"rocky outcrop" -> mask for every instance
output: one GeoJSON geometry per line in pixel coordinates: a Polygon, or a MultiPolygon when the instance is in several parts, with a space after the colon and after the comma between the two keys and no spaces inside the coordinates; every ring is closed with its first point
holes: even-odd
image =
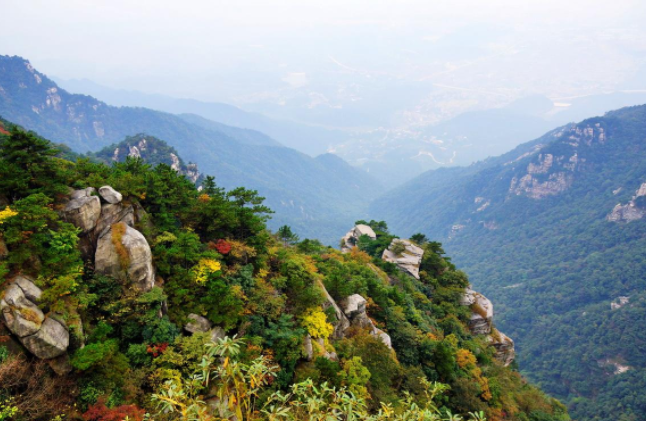
{"type": "Polygon", "coordinates": [[[627,204],[617,204],[607,216],[606,219],[611,222],[631,222],[643,218],[646,214],[646,209],[639,206],[637,199],[646,195],[646,183],[644,183],[637,189],[635,194],[627,204]]]}
{"type": "Polygon", "coordinates": [[[0,309],[2,313],[4,321],[9,330],[20,338],[35,334],[41,327],[46,317],[35,302],[27,298],[23,290],[17,283],[13,282],[4,290],[2,300],[0,300],[0,309]]]}
{"type": "Polygon", "coordinates": [[[469,306],[471,310],[471,316],[468,325],[469,329],[473,335],[486,335],[487,343],[495,348],[495,358],[507,367],[515,359],[515,352],[513,340],[493,327],[493,305],[490,300],[480,293],[468,288],[460,299],[459,304],[465,306],[469,306]]]}
{"type": "Polygon", "coordinates": [[[104,186],[99,189],[99,193],[103,199],[107,202],[111,204],[116,204],[121,202],[123,198],[121,194],[115,190],[110,186],[104,186]]]}
{"type": "Polygon", "coordinates": [[[624,205],[617,204],[607,216],[606,219],[611,222],[630,222],[638,220],[643,218],[646,214],[646,210],[642,209],[638,207],[633,203],[629,203],[624,205]]]}
{"type": "Polygon", "coordinates": [[[122,222],[131,227],[134,228],[135,224],[135,212],[133,206],[122,203],[112,204],[106,203],[101,208],[101,213],[93,232],[94,238],[99,239],[105,235],[110,229],[112,225],[122,222]]]}
{"type": "Polygon", "coordinates": [[[139,231],[121,222],[112,225],[108,232],[98,240],[95,259],[95,271],[100,274],[129,281],[138,291],[147,292],[154,286],[154,271],[152,263],[152,255],[150,247],[144,236],[139,231]]]}
{"type": "Polygon", "coordinates": [[[69,345],[69,331],[63,323],[51,317],[46,317],[37,305],[43,292],[28,278],[24,276],[18,276],[12,280],[3,292],[2,300],[0,300],[0,308],[5,325],[13,334],[17,336],[26,349],[37,357],[43,359],[55,358],[65,354],[69,345]]]}
{"type": "Polygon", "coordinates": [[[371,335],[381,340],[388,348],[392,348],[391,338],[387,333],[377,328],[367,314],[366,308],[367,300],[358,294],[354,294],[341,301],[340,305],[344,314],[350,322],[350,326],[363,329],[367,329],[371,335]]]}
{"type": "Polygon", "coordinates": [[[93,195],[95,188],[88,188],[71,192],[71,198],[62,213],[64,219],[82,229],[79,245],[83,256],[86,260],[94,260],[95,272],[112,277],[127,280],[137,289],[143,292],[149,291],[154,285],[154,274],[151,249],[146,239],[139,231],[134,228],[137,217],[143,218],[145,212],[139,207],[123,202],[123,195],[110,186],[104,186],[99,189],[100,197],[106,202],[102,206],[99,197],[93,195]]]}
{"type": "Polygon", "coordinates": [[[193,313],[192,313],[187,316],[189,320],[184,327],[185,330],[191,333],[196,333],[200,332],[205,333],[211,330],[211,322],[206,318],[193,313]]]}
{"type": "Polygon", "coordinates": [[[572,183],[573,179],[572,175],[565,172],[554,172],[545,179],[538,178],[530,172],[519,179],[515,177],[512,179],[509,191],[513,194],[518,195],[524,195],[533,199],[541,199],[550,196],[556,195],[568,189],[572,183]]]}
{"type": "Polygon", "coordinates": [[[398,239],[393,239],[390,245],[382,254],[382,259],[388,262],[394,263],[401,270],[419,280],[419,269],[423,255],[423,249],[408,240],[398,239]]]}
{"type": "Polygon", "coordinates": [[[374,240],[376,239],[376,235],[374,231],[370,226],[363,224],[357,224],[342,238],[341,245],[341,251],[345,253],[350,251],[354,247],[356,246],[359,238],[363,235],[367,235],[370,239],[374,240]]]}
{"type": "Polygon", "coordinates": [[[212,323],[205,317],[192,313],[187,316],[189,320],[184,326],[184,330],[193,334],[198,333],[210,333],[210,338],[213,343],[217,343],[219,339],[225,338],[226,334],[223,328],[217,326],[212,328],[212,323]]]}
{"type": "MultiPolygon", "coordinates": [[[[95,196],[96,190],[90,186],[89,188],[73,191],[70,200],[61,213],[62,218],[80,228],[82,232],[79,237],[79,246],[84,260],[94,261],[98,239],[105,235],[113,224],[123,222],[134,228],[137,216],[134,206],[121,201],[117,203],[106,203],[102,205],[99,196],[95,196]]],[[[113,201],[122,196],[109,186],[103,186],[103,190],[106,197],[113,201]]]]}
{"type": "Polygon", "coordinates": [[[92,188],[86,188],[88,189],[78,190],[72,193],[71,199],[66,205],[62,213],[63,219],[68,222],[73,224],[82,230],[83,233],[88,233],[94,229],[101,213],[101,205],[99,197],[91,195],[96,191],[92,188]]]}
{"type": "Polygon", "coordinates": [[[331,296],[330,296],[322,282],[319,283],[320,288],[324,295],[325,300],[322,306],[326,311],[329,307],[334,310],[336,321],[337,322],[333,323],[334,331],[332,337],[336,339],[340,339],[343,338],[345,330],[350,326],[350,322],[344,313],[331,296]]]}
{"type": "Polygon", "coordinates": [[[505,366],[507,366],[511,364],[515,358],[515,351],[514,344],[513,340],[501,332],[494,330],[491,334],[487,336],[487,340],[490,346],[494,346],[495,351],[494,357],[505,366]]]}
{"type": "Polygon", "coordinates": [[[491,332],[493,321],[493,303],[483,295],[471,289],[467,289],[465,293],[460,300],[460,304],[467,305],[471,308],[472,314],[468,324],[471,332],[475,335],[489,334],[491,332]]]}
{"type": "Polygon", "coordinates": [[[40,330],[33,335],[21,338],[23,345],[33,354],[39,358],[44,359],[50,359],[62,355],[66,352],[69,345],[69,332],[66,326],[59,321],[49,317],[44,320],[40,330]]]}

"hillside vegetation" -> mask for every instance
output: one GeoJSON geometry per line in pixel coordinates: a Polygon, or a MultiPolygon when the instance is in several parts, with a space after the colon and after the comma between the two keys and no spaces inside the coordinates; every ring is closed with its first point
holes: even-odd
{"type": "Polygon", "coordinates": [[[498,325],[518,342],[518,362],[526,375],[549,392],[567,401],[575,419],[590,420],[637,420],[646,418],[646,400],[637,390],[646,377],[646,359],[643,336],[638,331],[643,319],[646,261],[645,183],[646,179],[646,105],[623,109],[560,128],[503,156],[481,162],[469,167],[428,173],[373,204],[373,216],[390,220],[395,230],[408,234],[419,230],[431,237],[441,239],[458,264],[467,272],[475,285],[497,303],[498,325]],[[409,201],[406,210],[395,205],[405,200],[409,201]]]}
{"type": "Polygon", "coordinates": [[[313,240],[298,241],[287,226],[274,235],[264,226],[269,211],[255,191],[239,188],[227,191],[215,184],[213,177],[206,177],[200,192],[192,182],[163,162],[154,167],[132,157],[109,166],[86,159],[67,160],[47,141],[5,123],[0,138],[0,276],[2,280],[3,343],[0,347],[0,417],[26,420],[81,419],[87,421],[156,419],[161,420],[257,420],[356,419],[379,420],[569,420],[563,406],[526,382],[517,372],[496,360],[496,352],[483,335],[472,335],[468,324],[477,309],[460,304],[469,282],[444,253],[440,244],[415,236],[422,253],[417,280],[379,258],[393,238],[384,222],[370,222],[376,233],[375,239],[360,238],[360,246],[344,254],[313,240]]]}

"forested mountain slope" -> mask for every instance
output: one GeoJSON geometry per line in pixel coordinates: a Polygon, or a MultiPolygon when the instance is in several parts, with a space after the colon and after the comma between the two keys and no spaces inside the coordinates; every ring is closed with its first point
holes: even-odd
{"type": "Polygon", "coordinates": [[[331,171],[320,161],[292,149],[276,146],[276,142],[259,132],[227,126],[192,116],[177,116],[144,108],[112,107],[89,96],[70,94],[66,92],[20,57],[0,56],[0,115],[30,130],[34,130],[53,141],[66,144],[78,152],[95,151],[140,133],[164,140],[178,151],[182,158],[199,165],[201,171],[216,176],[219,185],[229,188],[240,186],[258,190],[276,213],[269,224],[275,228],[286,223],[292,225],[300,235],[320,239],[330,244],[337,241],[348,225],[365,212],[368,201],[381,191],[380,184],[364,173],[341,161],[335,171],[331,171]]]}
{"type": "MultiPolygon", "coordinates": [[[[458,420],[569,421],[565,407],[528,383],[509,365],[513,359],[513,342],[493,326],[492,302],[469,288],[468,278],[451,263],[439,244],[416,236],[414,242],[395,239],[383,221],[361,226],[372,238],[355,238],[360,244],[344,253],[312,240],[296,241],[286,228],[273,235],[264,224],[268,210],[254,192],[242,188],[226,191],[207,177],[200,192],[189,179],[163,162],[153,168],[134,157],[110,166],[85,159],[67,160],[46,140],[4,123],[0,141],[0,414],[6,419],[34,420],[69,419],[88,421],[129,420],[222,420],[257,421],[282,420],[453,421],[458,420]],[[416,261],[402,263],[411,249],[416,261]]],[[[324,156],[322,165],[336,165],[324,156]]]]}
{"type": "Polygon", "coordinates": [[[499,325],[517,341],[521,369],[551,393],[568,400],[575,418],[597,420],[624,419],[633,420],[646,418],[646,399],[631,388],[643,384],[646,378],[646,358],[643,335],[638,332],[646,317],[646,218],[646,105],[619,110],[558,129],[505,155],[463,168],[429,172],[379,199],[372,206],[373,216],[390,221],[395,230],[407,235],[418,229],[432,238],[443,239],[455,262],[465,269],[475,285],[496,302],[499,325]]]}

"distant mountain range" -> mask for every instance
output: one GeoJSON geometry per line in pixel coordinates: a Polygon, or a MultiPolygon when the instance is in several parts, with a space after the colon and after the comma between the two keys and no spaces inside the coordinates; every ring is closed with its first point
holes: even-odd
{"type": "MultiPolygon", "coordinates": [[[[178,114],[193,114],[227,125],[256,130],[266,134],[284,145],[313,156],[330,150],[353,165],[365,170],[387,187],[393,188],[430,169],[470,164],[479,160],[504,153],[522,143],[537,137],[554,127],[626,106],[646,103],[646,92],[630,92],[595,95],[562,100],[556,107],[554,101],[539,95],[524,97],[501,108],[470,111],[434,125],[427,125],[392,123],[386,118],[375,124],[359,128],[319,126],[298,121],[281,120],[246,111],[228,104],[173,98],[167,96],[109,88],[85,79],[64,80],[55,78],[59,85],[71,92],[91,95],[111,105],[143,107],[178,114]]],[[[339,109],[334,115],[339,117],[353,112],[347,109],[339,109]]],[[[403,91],[409,91],[413,88],[402,86],[403,91]]],[[[391,95],[395,98],[399,92],[393,91],[391,95]]]]}
{"type": "Polygon", "coordinates": [[[166,141],[185,160],[198,164],[202,173],[216,176],[218,184],[227,188],[242,186],[256,190],[267,199],[266,204],[276,211],[269,225],[274,228],[287,223],[302,237],[318,238],[333,245],[358,216],[366,212],[368,201],[383,191],[380,183],[364,172],[349,165],[340,158],[326,155],[315,158],[282,146],[269,137],[256,131],[228,126],[195,116],[180,116],[138,107],[114,107],[89,96],[68,93],[43,74],[32,67],[29,62],[19,57],[0,56],[0,115],[55,142],[65,143],[78,152],[96,151],[121,141],[130,136],[141,133],[166,141]]]}
{"type": "Polygon", "coordinates": [[[468,274],[474,286],[495,300],[498,325],[517,340],[520,366],[529,377],[547,391],[569,402],[574,420],[646,419],[646,398],[631,393],[646,387],[646,341],[642,331],[646,318],[646,145],[646,105],[623,109],[556,129],[503,155],[466,167],[430,171],[376,200],[371,206],[371,217],[387,220],[392,228],[406,236],[418,231],[444,243],[445,249],[468,274]]]}
{"type": "Polygon", "coordinates": [[[277,140],[282,144],[313,156],[326,152],[329,146],[344,141],[349,135],[341,130],[334,130],[296,122],[273,119],[257,113],[249,112],[228,104],[213,102],[206,102],[190,99],[180,99],[162,95],[115,89],[103,86],[86,79],[80,79],[66,80],[53,78],[61,87],[73,93],[90,95],[114,106],[144,107],[176,114],[191,114],[198,115],[209,120],[227,125],[259,131],[277,140]]]}

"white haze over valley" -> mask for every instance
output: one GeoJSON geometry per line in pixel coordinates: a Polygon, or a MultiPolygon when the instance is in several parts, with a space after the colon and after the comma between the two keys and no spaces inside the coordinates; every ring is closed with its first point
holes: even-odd
{"type": "Polygon", "coordinates": [[[330,151],[375,175],[391,187],[427,169],[470,162],[504,152],[559,125],[623,106],[646,102],[646,3],[642,0],[594,1],[464,1],[227,1],[33,1],[1,0],[0,53],[23,56],[70,91],[91,94],[107,101],[110,88],[114,105],[151,105],[138,98],[126,101],[123,90],[228,104],[281,121],[302,124],[299,136],[266,130],[281,143],[313,155],[330,151]]]}

